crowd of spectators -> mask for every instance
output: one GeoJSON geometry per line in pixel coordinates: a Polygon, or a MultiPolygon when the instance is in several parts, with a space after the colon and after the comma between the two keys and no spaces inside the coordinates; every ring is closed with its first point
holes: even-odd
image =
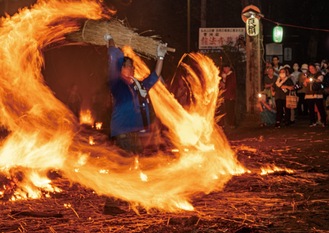
{"type": "Polygon", "coordinates": [[[272,62],[267,62],[264,74],[263,85],[263,89],[259,96],[257,105],[260,112],[260,116],[261,126],[272,126],[278,128],[289,126],[295,124],[296,120],[304,118],[309,119],[309,127],[326,127],[329,108],[329,77],[328,60],[324,59],[320,62],[299,64],[297,63],[293,63],[292,67],[288,64],[281,64],[278,56],[272,56],[272,62]],[[287,97],[288,95],[298,96],[296,106],[292,107],[288,104],[287,97]]]}

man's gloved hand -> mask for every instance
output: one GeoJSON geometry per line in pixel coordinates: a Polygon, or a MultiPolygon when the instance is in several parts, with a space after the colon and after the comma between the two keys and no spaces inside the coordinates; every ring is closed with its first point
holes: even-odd
{"type": "Polygon", "coordinates": [[[103,36],[105,37],[103,37],[106,42],[107,48],[114,46],[115,46],[115,44],[112,36],[108,33],[107,33],[103,36]]]}
{"type": "Polygon", "coordinates": [[[104,35],[104,40],[107,42],[112,39],[114,38],[108,33],[104,35]]]}
{"type": "Polygon", "coordinates": [[[157,55],[158,59],[162,60],[163,59],[167,52],[167,43],[164,44],[160,43],[157,48],[157,55]]]}

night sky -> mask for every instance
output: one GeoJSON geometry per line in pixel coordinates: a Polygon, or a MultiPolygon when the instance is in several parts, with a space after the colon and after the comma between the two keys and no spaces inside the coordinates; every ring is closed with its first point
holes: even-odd
{"type": "MultiPolygon", "coordinates": [[[[296,59],[300,62],[308,62],[328,58],[329,50],[328,40],[329,34],[329,1],[291,0],[216,0],[207,0],[206,27],[244,27],[245,25],[241,19],[241,12],[244,7],[250,4],[257,5],[260,9],[265,18],[261,21],[263,25],[264,43],[272,43],[272,30],[276,23],[282,24],[284,28],[284,34],[283,45],[296,48],[296,59]],[[312,41],[316,42],[316,51],[308,51],[311,46],[313,49],[312,41]],[[327,29],[326,33],[315,29],[327,29]]],[[[119,7],[118,17],[123,18],[127,18],[132,27],[138,28],[141,31],[153,29],[158,34],[167,42],[178,49],[178,55],[187,51],[187,0],[132,0],[131,5],[123,7],[117,4],[119,7]]],[[[191,8],[190,12],[191,32],[190,36],[191,40],[191,50],[195,52],[198,48],[198,31],[201,24],[200,17],[200,0],[190,0],[191,8]]]]}
{"type": "MultiPolygon", "coordinates": [[[[265,19],[261,21],[263,23],[264,43],[272,43],[271,35],[274,22],[291,25],[297,27],[288,27],[284,26],[285,33],[283,43],[296,43],[302,45],[302,50],[303,56],[307,56],[307,48],[311,38],[318,42],[318,50],[315,56],[309,59],[320,59],[328,56],[329,50],[327,43],[328,33],[315,30],[311,30],[311,28],[329,29],[329,1],[325,1],[317,0],[313,1],[307,0],[243,0],[206,0],[207,4],[206,13],[206,27],[245,27],[241,19],[241,12],[244,7],[250,4],[258,5],[265,19]],[[309,29],[302,29],[301,26],[309,29]]],[[[201,24],[200,17],[200,0],[105,0],[106,5],[115,7],[118,10],[117,17],[125,20],[131,27],[135,28],[140,32],[151,31],[150,35],[154,34],[158,35],[166,42],[178,50],[174,57],[179,57],[187,51],[187,2],[190,2],[190,15],[191,31],[190,36],[191,44],[190,51],[196,51],[198,47],[198,31],[201,24]]],[[[36,0],[16,0],[10,1],[0,0],[0,11],[3,15],[5,11],[10,14],[15,13],[18,8],[32,4],[36,0]]]]}

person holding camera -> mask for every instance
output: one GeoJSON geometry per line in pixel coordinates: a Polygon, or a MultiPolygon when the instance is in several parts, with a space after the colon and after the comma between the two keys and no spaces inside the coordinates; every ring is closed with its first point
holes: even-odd
{"type": "Polygon", "coordinates": [[[306,86],[305,100],[307,101],[309,110],[310,127],[314,127],[318,124],[316,124],[317,120],[321,120],[321,126],[324,127],[326,126],[326,114],[324,105],[323,94],[323,82],[324,78],[321,72],[322,71],[317,71],[315,65],[311,64],[308,66],[309,70],[309,74],[307,78],[305,78],[303,84],[305,88],[306,86]],[[315,109],[316,108],[319,113],[320,117],[320,119],[318,119],[315,109]]]}
{"type": "Polygon", "coordinates": [[[279,72],[279,76],[276,81],[273,85],[273,88],[275,93],[276,115],[276,121],[275,126],[276,128],[280,128],[283,121],[284,120],[286,126],[290,125],[291,123],[290,119],[291,117],[291,109],[286,107],[286,96],[290,93],[288,92],[294,90],[294,86],[293,82],[288,76],[288,72],[286,68],[282,67],[279,72]]]}
{"type": "Polygon", "coordinates": [[[274,102],[270,99],[267,98],[265,93],[259,93],[258,96],[258,101],[257,106],[260,112],[260,119],[261,123],[260,125],[261,127],[268,126],[273,126],[276,122],[276,113],[275,106],[274,102]]]}

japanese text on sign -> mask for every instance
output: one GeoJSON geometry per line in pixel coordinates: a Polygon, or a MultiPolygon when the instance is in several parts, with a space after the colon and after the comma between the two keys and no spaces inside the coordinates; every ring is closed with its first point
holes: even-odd
{"type": "Polygon", "coordinates": [[[200,28],[199,31],[199,49],[220,49],[222,46],[227,45],[236,46],[241,40],[245,41],[245,28],[200,28]]]}
{"type": "Polygon", "coordinates": [[[246,26],[247,34],[250,36],[257,36],[259,32],[259,21],[258,19],[254,17],[249,17],[251,18],[248,18],[246,22],[246,26]]]}

